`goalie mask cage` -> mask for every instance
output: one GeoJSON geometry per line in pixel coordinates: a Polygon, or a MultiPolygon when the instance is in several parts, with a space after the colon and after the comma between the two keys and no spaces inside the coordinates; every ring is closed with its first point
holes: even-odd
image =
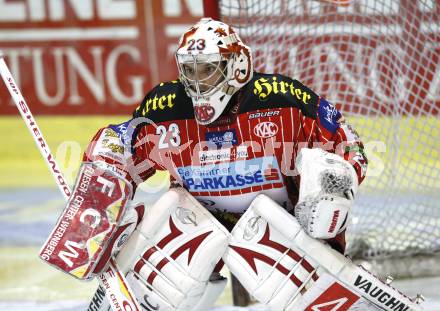
{"type": "Polygon", "coordinates": [[[440,96],[440,0],[345,0],[319,1],[305,0],[287,1],[273,0],[251,1],[220,1],[205,1],[205,15],[221,20],[235,27],[244,42],[252,48],[256,71],[271,73],[276,72],[298,79],[337,106],[359,133],[364,143],[369,161],[369,170],[356,201],[348,231],[348,254],[355,259],[369,260],[378,274],[394,273],[401,276],[407,272],[419,275],[432,274],[432,266],[421,265],[419,261],[413,261],[412,267],[405,266],[394,270],[407,259],[428,255],[431,259],[440,252],[440,167],[439,146],[440,138],[438,117],[440,96]],[[387,266],[374,266],[385,262],[392,262],[387,266]],[[389,261],[397,257],[399,261],[389,261]]]}

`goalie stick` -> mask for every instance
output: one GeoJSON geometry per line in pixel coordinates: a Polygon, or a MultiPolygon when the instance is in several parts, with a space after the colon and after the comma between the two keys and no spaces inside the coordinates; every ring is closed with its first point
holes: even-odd
{"type": "MultiPolygon", "coordinates": [[[[4,54],[0,50],[0,74],[19,112],[31,134],[55,181],[65,200],[67,201],[71,195],[71,191],[55,159],[50,150],[49,146],[43,136],[29,108],[4,60],[4,54]]],[[[98,277],[101,288],[105,289],[106,295],[111,306],[114,311],[121,310],[122,307],[126,310],[141,310],[139,305],[128,285],[124,276],[120,273],[115,261],[111,258],[109,268],[98,277]]]]}

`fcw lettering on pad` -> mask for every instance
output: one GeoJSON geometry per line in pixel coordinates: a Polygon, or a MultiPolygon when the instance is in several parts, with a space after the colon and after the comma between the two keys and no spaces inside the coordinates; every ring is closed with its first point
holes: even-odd
{"type": "MultiPolygon", "coordinates": [[[[64,234],[71,224],[76,215],[81,208],[85,200],[83,196],[76,194],[69,207],[64,211],[63,218],[46,247],[40,256],[44,259],[48,260],[58,245],[64,234]]],[[[102,220],[99,212],[92,208],[88,208],[81,213],[79,220],[81,223],[91,227],[92,228],[96,228],[102,220]]],[[[60,251],[57,256],[64,261],[70,268],[73,264],[72,261],[66,257],[77,258],[79,254],[77,252],[73,247],[82,249],[81,244],[67,240],[64,246],[71,252],[64,251],[60,251]]],[[[86,194],[88,189],[89,183],[95,171],[92,167],[86,167],[82,176],[78,190],[86,194]]],[[[101,192],[106,193],[110,197],[115,187],[115,184],[99,175],[98,180],[102,185],[101,192]]]]}
{"type": "Polygon", "coordinates": [[[106,179],[101,176],[99,176],[97,180],[97,181],[103,185],[102,189],[101,190],[102,193],[106,193],[107,192],[108,197],[112,197],[111,196],[115,188],[115,184],[112,182],[106,179]]]}
{"type": "Polygon", "coordinates": [[[83,249],[82,245],[76,242],[67,240],[69,241],[66,241],[65,246],[68,250],[69,251],[60,251],[58,255],[60,259],[62,259],[69,267],[73,267],[73,262],[68,257],[74,258],[78,258],[79,254],[75,248],[79,249],[83,249]]]}

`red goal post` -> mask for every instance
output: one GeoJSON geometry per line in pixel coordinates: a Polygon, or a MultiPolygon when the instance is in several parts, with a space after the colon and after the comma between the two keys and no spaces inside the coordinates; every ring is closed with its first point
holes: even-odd
{"type": "Polygon", "coordinates": [[[203,0],[203,4],[204,14],[205,17],[210,17],[216,20],[220,20],[221,19],[220,17],[219,2],[221,1],[217,0],[203,0]]]}
{"type": "MultiPolygon", "coordinates": [[[[361,187],[348,231],[348,254],[357,259],[385,263],[397,257],[403,263],[424,255],[430,258],[440,253],[440,157],[438,145],[440,138],[440,122],[438,117],[440,108],[440,2],[435,0],[340,0],[302,1],[267,0],[255,1],[229,0],[218,1],[204,0],[205,15],[225,22],[233,26],[253,52],[256,71],[281,73],[300,80],[320,94],[336,104],[363,139],[370,162],[367,178],[361,187]]],[[[419,264],[410,267],[391,264],[379,272],[400,275],[409,274],[439,274],[438,266],[429,268],[419,264]]]]}

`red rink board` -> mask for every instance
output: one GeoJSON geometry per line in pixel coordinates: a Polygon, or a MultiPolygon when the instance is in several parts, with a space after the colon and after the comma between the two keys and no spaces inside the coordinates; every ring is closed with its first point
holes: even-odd
{"type": "MultiPolygon", "coordinates": [[[[184,31],[203,15],[202,1],[178,1],[179,5],[175,6],[175,1],[124,0],[52,1],[6,1],[0,2],[0,48],[6,56],[6,62],[35,114],[131,114],[149,89],[161,81],[175,79],[177,72],[173,53],[180,34],[184,31]]],[[[18,114],[4,85],[0,82],[0,115],[18,114]]]]}
{"type": "MultiPolygon", "coordinates": [[[[47,1],[7,0],[0,2],[0,48],[5,52],[7,62],[25,97],[35,114],[130,114],[150,89],[159,82],[176,79],[177,72],[173,55],[180,35],[203,15],[203,0],[125,0],[47,1]]],[[[396,97],[403,114],[428,114],[437,115],[440,108],[440,79],[436,78],[440,71],[440,34],[437,27],[432,28],[434,32],[423,32],[423,27],[418,27],[401,18],[407,13],[415,12],[421,19],[422,24],[433,19],[440,22],[440,5],[436,5],[431,12],[419,12],[418,1],[402,1],[396,11],[385,12],[380,16],[369,16],[367,12],[355,12],[347,18],[358,26],[369,28],[373,19],[377,27],[387,29],[398,21],[398,25],[403,31],[400,47],[405,50],[405,45],[417,47],[418,55],[407,52],[399,59],[389,51],[397,46],[384,44],[378,45],[364,36],[324,35],[280,37],[280,45],[288,39],[297,51],[293,58],[291,49],[280,50],[276,44],[269,49],[259,49],[253,46],[257,69],[265,67],[259,60],[259,55],[287,64],[274,71],[286,71],[286,66],[306,76],[297,76],[304,83],[325,97],[331,97],[342,110],[360,114],[370,113],[393,114],[396,97]],[[325,42],[336,40],[338,44],[320,46],[319,42],[325,42]],[[348,79],[347,76],[356,77],[359,71],[369,71],[355,79],[348,79]],[[321,68],[323,72],[314,71],[309,68],[321,68]]],[[[292,26],[320,24],[320,16],[309,12],[305,4],[301,14],[292,18],[295,22],[292,26]]],[[[0,82],[0,115],[17,113],[5,88],[0,82]]],[[[391,33],[388,37],[376,37],[377,42],[385,43],[393,41],[391,33]]],[[[256,41],[263,43],[274,38],[271,33],[269,37],[263,35],[256,41]]],[[[241,23],[232,17],[228,22],[234,24],[241,23]]],[[[339,23],[338,17],[326,22],[339,23]]],[[[248,16],[251,20],[260,16],[248,16]]]]}

